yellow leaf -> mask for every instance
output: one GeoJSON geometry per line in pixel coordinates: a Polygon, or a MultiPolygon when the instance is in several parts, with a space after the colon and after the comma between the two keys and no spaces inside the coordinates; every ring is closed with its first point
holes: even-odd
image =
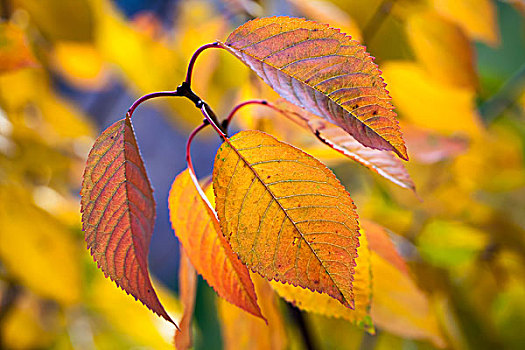
{"type": "Polygon", "coordinates": [[[267,324],[261,319],[243,311],[222,299],[218,299],[218,304],[219,318],[221,322],[224,345],[225,350],[247,349],[254,350],[281,350],[286,348],[287,340],[285,325],[278,307],[278,300],[275,294],[267,282],[256,274],[252,274],[252,278],[254,282],[255,288],[260,301],[262,313],[268,322],[267,324]]]}
{"type": "Polygon", "coordinates": [[[515,190],[525,185],[525,165],[522,148],[522,139],[516,131],[503,125],[493,124],[488,131],[491,132],[484,137],[473,141],[468,151],[456,158],[452,168],[453,173],[456,177],[459,184],[466,189],[473,191],[478,191],[481,189],[492,191],[510,191],[515,190]]]}
{"type": "Polygon", "coordinates": [[[0,257],[5,268],[23,284],[36,293],[44,297],[51,298],[63,304],[69,305],[79,301],[81,289],[81,271],[78,258],[80,246],[73,240],[73,236],[64,225],[47,213],[34,205],[25,191],[14,186],[8,188],[0,187],[0,241],[0,257]]]}
{"type": "Polygon", "coordinates": [[[495,5],[493,0],[432,0],[433,5],[436,10],[444,16],[454,21],[465,30],[471,38],[482,41],[493,46],[499,45],[500,40],[495,5]]]}
{"type": "Polygon", "coordinates": [[[52,56],[52,63],[57,71],[72,84],[82,89],[101,89],[107,82],[108,75],[101,55],[92,44],[60,41],[55,44],[52,56]]]}
{"type": "Polygon", "coordinates": [[[90,0],[76,0],[72,1],[56,0],[48,0],[44,1],[38,0],[14,0],[15,5],[24,9],[28,12],[31,22],[35,24],[45,37],[55,40],[88,41],[93,38],[93,32],[95,28],[92,5],[90,0]]]}
{"type": "Polygon", "coordinates": [[[307,1],[299,0],[287,0],[291,3],[305,16],[320,23],[327,23],[337,28],[340,28],[343,33],[350,35],[353,39],[362,42],[362,37],[361,32],[355,21],[344,11],[332,2],[325,0],[311,0],[307,1]]]}
{"type": "Polygon", "coordinates": [[[352,284],[358,240],[357,216],[352,199],[331,171],[313,157],[264,133],[256,131],[244,131],[227,140],[218,151],[213,172],[213,183],[216,199],[216,207],[222,231],[234,250],[248,267],[270,280],[274,279],[327,294],[340,301],[344,306],[353,308],[354,296],[352,284]]]}
{"type": "Polygon", "coordinates": [[[431,11],[425,11],[427,12],[415,13],[407,19],[407,31],[411,44],[413,50],[418,60],[426,70],[429,76],[437,80],[453,85],[475,89],[478,84],[475,68],[474,55],[473,50],[468,38],[457,24],[431,11]]]}
{"type": "Polygon", "coordinates": [[[388,84],[393,100],[401,116],[416,126],[427,128],[446,134],[462,134],[474,137],[481,134],[481,124],[475,106],[474,99],[475,95],[473,90],[448,85],[434,79],[428,75],[426,71],[416,64],[402,61],[392,61],[383,64],[383,72],[388,84]]]}
{"type": "MultiPolygon", "coordinates": [[[[137,346],[147,346],[153,349],[174,349],[172,344],[174,329],[174,325],[157,316],[122,290],[116,287],[116,285],[108,279],[104,278],[103,274],[93,272],[95,277],[90,286],[89,303],[90,307],[103,316],[104,320],[113,327],[113,332],[123,334],[130,338],[137,346]]],[[[154,283],[156,292],[163,301],[163,304],[167,311],[177,319],[181,317],[182,312],[180,304],[168,290],[157,283],[154,283]]]]}
{"type": "Polygon", "coordinates": [[[426,296],[416,285],[409,275],[400,270],[376,252],[372,251],[371,258],[373,281],[373,296],[371,313],[374,324],[379,328],[405,338],[424,339],[430,340],[437,346],[442,348],[445,344],[439,329],[436,317],[426,296]]]}
{"type": "Polygon", "coordinates": [[[322,294],[298,287],[273,281],[270,282],[273,289],[282,297],[299,308],[309,312],[317,313],[326,316],[342,318],[351,322],[363,328],[372,334],[375,332],[370,315],[370,309],[372,288],[370,260],[370,255],[367,237],[362,234],[359,238],[360,245],[357,250],[358,256],[356,259],[356,264],[353,285],[355,293],[355,310],[348,309],[332,298],[325,294],[322,294]]]}
{"type": "MultiPolygon", "coordinates": [[[[54,329],[58,320],[53,318],[57,315],[49,312],[44,315],[41,311],[42,306],[34,295],[28,292],[24,292],[19,295],[14,304],[7,314],[3,314],[0,332],[2,339],[2,346],[8,349],[41,349],[50,348],[54,339],[54,329]]],[[[0,292],[0,297],[4,296],[0,292]]]]}

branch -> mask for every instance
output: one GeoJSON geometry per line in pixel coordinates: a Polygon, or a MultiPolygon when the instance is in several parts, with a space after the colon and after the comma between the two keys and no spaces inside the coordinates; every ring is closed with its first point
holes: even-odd
{"type": "Polygon", "coordinates": [[[372,16],[368,21],[364,27],[363,32],[363,37],[366,42],[371,42],[374,37],[381,26],[385,20],[389,15],[394,5],[394,0],[383,0],[376,9],[376,10],[372,16]]]}
{"type": "Polygon", "coordinates": [[[187,69],[185,83],[189,86],[191,86],[191,83],[192,75],[195,63],[197,58],[201,53],[207,49],[212,48],[222,48],[224,47],[220,46],[219,42],[213,42],[215,43],[210,43],[202,46],[194,52],[194,53],[191,58],[187,69]]]}
{"type": "Polygon", "coordinates": [[[289,313],[292,319],[296,325],[298,329],[306,349],[309,350],[313,350],[317,349],[315,345],[311,335],[309,329],[303,314],[301,310],[289,303],[286,303],[289,313]]]}

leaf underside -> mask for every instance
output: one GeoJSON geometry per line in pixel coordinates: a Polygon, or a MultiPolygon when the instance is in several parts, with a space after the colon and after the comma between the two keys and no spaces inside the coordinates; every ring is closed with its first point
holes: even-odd
{"type": "Polygon", "coordinates": [[[126,117],[106,129],[97,139],[88,157],[81,191],[82,223],[88,248],[100,269],[122,289],[133,296],[158,315],[175,324],[160,303],[149,277],[147,257],[155,219],[155,205],[153,194],[134,134],[130,119],[126,117]]]}
{"type": "Polygon", "coordinates": [[[359,235],[354,203],[344,188],[329,169],[309,155],[264,133],[257,131],[244,131],[227,140],[218,151],[213,173],[213,181],[217,211],[222,231],[234,250],[248,267],[265,277],[327,294],[341,302],[344,306],[354,308],[354,296],[352,285],[359,235]]]}
{"type": "MultiPolygon", "coordinates": [[[[257,296],[247,268],[243,265],[222,234],[217,219],[201,198],[190,176],[189,171],[185,169],[173,182],[168,201],[172,226],[187,255],[195,268],[218,294],[229,302],[258,317],[264,318],[257,303],[257,296]]],[[[207,191],[213,200],[211,184],[207,191]]]]}
{"type": "Polygon", "coordinates": [[[279,94],[290,102],[301,107],[341,127],[363,145],[376,149],[393,151],[403,159],[408,160],[407,152],[385,84],[373,59],[362,46],[338,30],[315,22],[297,18],[281,17],[254,19],[237,28],[221,45],[235,55],[256,73],[279,94]]]}
{"type": "Polygon", "coordinates": [[[319,139],[332,148],[366,167],[394,183],[402,187],[415,191],[415,185],[403,163],[391,152],[387,151],[381,151],[364,146],[339,127],[313,114],[284,100],[278,100],[275,105],[283,114],[291,120],[314,133],[319,139]]]}

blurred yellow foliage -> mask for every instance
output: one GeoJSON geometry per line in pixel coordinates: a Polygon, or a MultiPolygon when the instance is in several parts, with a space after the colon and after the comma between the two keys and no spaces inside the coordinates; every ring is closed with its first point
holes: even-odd
{"type": "MultiPolygon", "coordinates": [[[[16,349],[41,348],[172,348],[173,328],[102,276],[87,253],[80,229],[78,195],[85,159],[102,120],[89,114],[109,105],[99,105],[99,96],[110,99],[115,85],[124,85],[128,96],[173,89],[183,81],[189,58],[200,45],[225,38],[235,27],[256,15],[269,16],[278,13],[305,17],[337,27],[366,45],[383,72],[407,140],[410,161],[405,164],[416,185],[419,198],[368,173],[271,110],[263,107],[246,107],[235,117],[234,128],[264,130],[322,159],[333,168],[356,202],[361,223],[371,219],[398,234],[395,244],[406,260],[406,271],[373,250],[369,256],[359,253],[355,288],[370,266],[373,283],[363,287],[363,305],[371,295],[371,318],[379,335],[373,336],[350,323],[367,317],[354,311],[331,309],[325,296],[274,283],[281,295],[306,309],[305,322],[319,348],[425,349],[447,345],[452,348],[521,348],[525,342],[522,329],[525,311],[525,196],[525,93],[521,84],[509,86],[522,90],[505,94],[505,82],[523,79],[523,71],[509,65],[523,63],[523,0],[363,0],[212,1],[206,0],[166,1],[174,5],[164,12],[144,1],[145,10],[128,14],[133,2],[102,0],[14,0],[1,3],[3,19],[0,25],[0,316],[1,347],[16,349]],[[490,99],[503,106],[496,114],[487,113],[484,107],[490,99]],[[514,78],[498,75],[499,67],[517,71],[514,78]],[[12,304],[2,304],[15,289],[12,304]],[[295,300],[298,294],[306,294],[312,299],[295,300]],[[344,318],[322,317],[319,312],[344,318]]],[[[268,282],[254,275],[259,302],[268,324],[219,299],[218,303],[224,348],[300,349],[299,331],[268,282]]],[[[276,94],[236,59],[219,50],[211,50],[198,58],[193,77],[194,92],[209,102],[221,120],[236,103],[247,99],[277,100],[276,94]]],[[[162,112],[178,129],[196,124],[203,117],[186,101],[172,99],[162,104],[162,112]]],[[[181,307],[170,291],[157,287],[164,306],[178,320],[181,316],[181,307]]],[[[209,333],[206,313],[214,309],[206,303],[193,326],[204,339],[209,333]]],[[[368,248],[363,240],[359,252],[368,248]]]]}

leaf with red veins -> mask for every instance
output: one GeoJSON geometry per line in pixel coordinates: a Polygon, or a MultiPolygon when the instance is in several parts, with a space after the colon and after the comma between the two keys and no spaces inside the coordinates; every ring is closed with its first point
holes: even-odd
{"type": "Polygon", "coordinates": [[[122,289],[133,296],[158,315],[175,324],[161,304],[150,280],[148,269],[148,253],[155,220],[155,205],[153,193],[137,143],[129,116],[111,125],[98,137],[89,154],[84,175],[81,193],[82,221],[88,248],[100,269],[122,289]]]}
{"type": "Polygon", "coordinates": [[[358,142],[370,148],[393,151],[404,160],[409,160],[393,106],[380,71],[370,55],[363,46],[338,30],[322,24],[298,18],[282,17],[257,18],[244,24],[231,33],[225,42],[219,44],[232,53],[256,73],[280,95],[289,101],[330,122],[339,126],[354,137],[358,142]]]}

